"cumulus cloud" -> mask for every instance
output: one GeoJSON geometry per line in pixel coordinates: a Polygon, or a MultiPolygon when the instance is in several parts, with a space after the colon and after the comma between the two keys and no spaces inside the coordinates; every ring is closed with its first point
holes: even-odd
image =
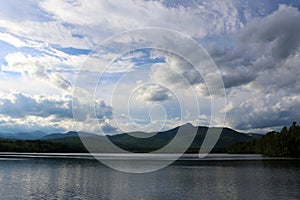
{"type": "Polygon", "coordinates": [[[75,129],[73,122],[71,106],[72,105],[71,96],[47,95],[31,95],[19,92],[13,92],[11,93],[0,93],[0,113],[1,118],[0,125],[0,131],[4,132],[31,131],[40,130],[48,132],[60,131],[73,130],[75,129]]]}
{"type": "Polygon", "coordinates": [[[71,98],[67,96],[66,97],[52,96],[47,96],[43,95],[33,96],[26,94],[16,92],[8,94],[2,93],[0,97],[0,110],[1,114],[9,115],[10,117],[21,118],[25,117],[29,115],[31,116],[48,117],[53,115],[59,118],[72,118],[71,103],[71,98]]]}
{"type": "Polygon", "coordinates": [[[153,64],[151,68],[151,73],[150,75],[152,80],[175,90],[182,90],[186,91],[186,95],[190,93],[189,95],[194,95],[195,92],[197,96],[206,97],[212,96],[215,97],[222,96],[225,92],[220,72],[209,57],[201,51],[201,55],[194,55],[190,56],[199,64],[196,66],[194,66],[182,57],[168,52],[156,50],[152,52],[152,60],[158,57],[164,59],[164,62],[160,63],[153,64]]]}
{"type": "Polygon", "coordinates": [[[273,59],[279,60],[284,59],[298,51],[299,51],[300,39],[299,33],[300,31],[300,24],[296,22],[298,22],[300,18],[300,14],[298,8],[291,7],[284,5],[280,5],[277,11],[263,19],[259,18],[253,19],[250,24],[245,27],[241,32],[239,36],[242,41],[247,41],[252,43],[251,46],[259,50],[266,50],[270,52],[273,59]]]}
{"type": "MultiPolygon", "coordinates": [[[[290,6],[280,5],[278,10],[264,18],[256,18],[251,21],[239,32],[235,34],[232,42],[237,44],[235,46],[221,49],[215,45],[211,46],[209,52],[222,72],[224,83],[227,88],[242,86],[251,83],[255,83],[255,85],[264,79],[266,81],[271,81],[275,79],[265,78],[270,72],[269,76],[277,74],[282,77],[287,78],[287,76],[282,76],[279,74],[285,74],[292,71],[297,74],[297,65],[294,61],[298,59],[300,43],[300,35],[298,34],[300,30],[300,26],[298,22],[300,19],[300,13],[297,8],[289,7],[290,6]]],[[[265,86],[266,82],[261,85],[265,86]]]]}
{"type": "Polygon", "coordinates": [[[243,102],[240,106],[234,108],[228,112],[228,118],[230,122],[235,128],[243,130],[260,129],[271,127],[284,126],[291,124],[291,122],[300,119],[300,114],[298,113],[298,109],[300,105],[300,100],[299,96],[282,97],[281,99],[275,94],[273,95],[269,95],[265,98],[260,97],[243,102]]]}
{"type": "Polygon", "coordinates": [[[257,77],[255,82],[251,83],[250,88],[264,91],[266,93],[278,92],[280,89],[287,94],[285,95],[294,94],[300,94],[298,79],[300,73],[299,69],[300,41],[300,35],[298,34],[300,30],[300,26],[298,22],[300,19],[300,12],[295,8],[281,5],[278,10],[266,18],[260,20],[256,20],[255,23],[260,23],[263,28],[256,33],[253,29],[253,24],[248,25],[251,27],[245,29],[242,33],[242,36],[246,35],[252,32],[252,34],[257,36],[257,40],[249,36],[249,42],[251,46],[257,46],[258,55],[256,60],[253,63],[254,70],[257,71],[257,77]]]}
{"type": "Polygon", "coordinates": [[[156,50],[152,52],[152,57],[154,60],[157,56],[158,57],[164,58],[165,62],[165,65],[164,63],[160,63],[152,65],[152,70],[151,79],[156,82],[160,82],[169,86],[177,87],[186,88],[190,87],[192,85],[196,85],[204,82],[201,76],[197,70],[192,65],[182,58],[178,56],[165,52],[156,50]]]}
{"type": "MultiPolygon", "coordinates": [[[[208,43],[216,38],[216,44],[209,47],[209,52],[222,73],[224,83],[229,95],[229,101],[233,103],[225,109],[228,111],[228,120],[233,128],[246,129],[252,129],[261,128],[284,124],[300,118],[295,110],[299,105],[300,84],[299,80],[300,46],[300,13],[298,9],[290,6],[280,5],[276,11],[266,16],[269,11],[259,6],[251,10],[252,1],[233,1],[229,0],[221,1],[216,0],[192,1],[114,1],[78,0],[74,1],[46,0],[41,2],[30,1],[26,3],[14,2],[7,2],[0,5],[0,40],[14,47],[15,52],[6,53],[5,46],[2,54],[4,58],[1,69],[7,75],[17,73],[21,74],[29,80],[41,81],[57,88],[59,92],[71,91],[73,78],[85,60],[84,56],[77,52],[81,49],[92,49],[105,39],[115,34],[135,28],[150,27],[159,27],[173,29],[183,33],[203,43],[208,43]],[[64,52],[65,48],[70,48],[75,51],[75,56],[64,52]],[[252,19],[253,15],[258,18],[252,19]]],[[[0,98],[1,119],[0,124],[9,127],[18,126],[26,128],[43,126],[59,129],[72,129],[70,98],[16,93],[3,95],[0,98]]],[[[209,80],[211,85],[215,85],[212,72],[206,72],[204,67],[201,76],[196,69],[183,59],[175,55],[158,52],[156,56],[152,51],[153,57],[150,77],[151,81],[157,82],[170,88],[184,91],[192,85],[200,97],[210,93],[217,93],[219,88],[209,91],[204,80],[209,80]],[[163,63],[153,63],[154,58],[164,59],[163,63]]],[[[86,84],[90,83],[91,76],[95,76],[105,68],[115,56],[114,52],[124,40],[105,50],[101,57],[90,57],[91,71],[85,72],[87,79],[86,84]]],[[[147,102],[168,102],[172,96],[166,87],[153,86],[143,87],[139,90],[140,98],[147,102]]],[[[113,132],[117,130],[110,119],[112,115],[112,108],[103,101],[98,99],[95,109],[98,118],[97,122],[108,132],[113,132]]],[[[142,60],[145,55],[141,52],[116,61],[107,72],[112,74],[123,73],[136,69],[134,61],[137,57],[142,60]]],[[[172,47],[179,45],[162,37],[157,40],[165,43],[172,47]]],[[[84,116],[82,122],[83,129],[85,123],[92,119],[84,116]]],[[[193,54],[192,49],[187,49],[188,53],[193,54]]],[[[184,98],[189,100],[186,94],[184,98]]]]}
{"type": "Polygon", "coordinates": [[[108,119],[112,118],[112,107],[106,104],[104,101],[100,99],[96,99],[95,102],[95,109],[97,116],[98,120],[108,119]]]}
{"type": "Polygon", "coordinates": [[[211,54],[222,71],[223,78],[225,85],[232,96],[227,97],[234,102],[233,108],[227,112],[227,120],[230,121],[232,127],[234,127],[245,130],[284,125],[288,125],[295,120],[300,120],[300,115],[294,111],[300,106],[298,98],[300,91],[300,86],[298,78],[300,75],[299,65],[300,61],[299,55],[300,55],[300,26],[298,22],[300,21],[300,13],[298,9],[289,6],[281,5],[276,11],[264,18],[255,18],[238,33],[234,39],[236,46],[232,48],[219,49],[214,46],[210,49],[211,54]],[[240,96],[247,91],[245,97],[240,96]]]}
{"type": "Polygon", "coordinates": [[[160,85],[143,85],[137,90],[138,96],[137,94],[137,99],[148,102],[164,102],[162,101],[170,100],[172,97],[172,93],[166,88],[160,85]]]}
{"type": "Polygon", "coordinates": [[[10,132],[14,133],[19,132],[30,132],[34,131],[39,130],[50,133],[57,132],[63,132],[67,130],[74,130],[75,127],[72,121],[74,120],[68,120],[66,119],[62,121],[58,121],[54,119],[51,115],[51,117],[46,117],[28,116],[24,118],[15,118],[5,115],[0,114],[1,119],[0,122],[0,131],[10,133],[10,132]]]}
{"type": "MultiPolygon", "coordinates": [[[[67,95],[66,96],[54,95],[31,95],[19,92],[13,92],[11,93],[0,93],[0,112],[1,114],[0,131],[12,129],[14,125],[22,127],[26,130],[34,131],[35,130],[74,130],[75,126],[73,118],[72,107],[72,97],[67,95]]],[[[95,99],[95,106],[97,125],[110,132],[118,130],[108,122],[112,115],[112,108],[100,99],[95,99]]],[[[90,116],[81,116],[82,121],[78,124],[86,124],[91,120],[90,116]]],[[[91,132],[97,129],[95,127],[88,127],[83,130],[91,132]]]]}

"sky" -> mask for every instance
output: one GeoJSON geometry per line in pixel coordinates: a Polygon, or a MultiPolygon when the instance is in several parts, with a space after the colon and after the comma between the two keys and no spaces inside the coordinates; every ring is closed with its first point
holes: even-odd
{"type": "MultiPolygon", "coordinates": [[[[212,126],[226,126],[240,131],[262,133],[289,125],[294,121],[300,121],[300,2],[296,0],[263,0],[259,1],[245,0],[189,0],[185,1],[167,0],[134,0],[120,1],[76,0],[10,1],[0,0],[0,132],[13,133],[40,130],[49,133],[76,130],[95,132],[101,128],[106,135],[140,130],[150,132],[169,129],[188,122],[195,125],[212,126]],[[173,48],[174,39],[155,34],[149,26],[173,32],[186,39],[187,43],[176,43],[177,49],[192,41],[198,44],[218,69],[210,74],[199,72],[200,68],[204,71],[209,68],[204,58],[202,62],[203,68],[192,65],[186,58],[167,50],[173,48]],[[141,37],[145,39],[154,38],[161,42],[166,49],[145,48],[141,49],[130,48],[120,56],[120,49],[124,43],[140,44],[146,41],[123,37],[126,32],[138,30],[147,30],[141,37]],[[215,91],[208,91],[207,80],[218,75],[222,78],[223,89],[226,95],[226,104],[218,103],[223,100],[215,91]],[[78,114],[74,121],[74,101],[76,106],[94,108],[96,119],[84,112],[78,114]],[[80,99],[73,93],[77,89],[81,91],[80,99]],[[78,75],[85,80],[78,85],[78,75]],[[212,101],[216,102],[212,107],[212,101]]],[[[195,56],[190,48],[184,55],[195,56]]]]}

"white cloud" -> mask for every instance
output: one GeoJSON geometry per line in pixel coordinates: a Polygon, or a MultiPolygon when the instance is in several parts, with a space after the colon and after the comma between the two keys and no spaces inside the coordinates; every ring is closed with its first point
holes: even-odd
{"type": "Polygon", "coordinates": [[[1,40],[10,44],[16,47],[22,47],[27,45],[22,41],[16,37],[10,34],[4,33],[0,33],[0,40],[1,40]]]}
{"type": "Polygon", "coordinates": [[[0,27],[4,29],[8,32],[17,36],[23,40],[28,41],[28,46],[31,47],[41,48],[42,47],[49,44],[54,44],[58,45],[62,47],[72,47],[84,49],[90,48],[91,44],[88,39],[84,37],[82,38],[77,37],[73,37],[72,29],[69,28],[57,22],[53,21],[38,22],[32,21],[23,21],[22,23],[13,21],[0,19],[0,27]]]}
{"type": "Polygon", "coordinates": [[[299,96],[280,97],[278,94],[274,93],[274,94],[263,97],[262,95],[244,102],[240,105],[232,109],[228,113],[228,120],[231,125],[236,128],[241,130],[262,129],[271,127],[286,126],[291,124],[291,122],[296,120],[300,118],[300,116],[297,111],[300,105],[300,101],[299,96]]]}
{"type": "Polygon", "coordinates": [[[300,19],[300,13],[297,8],[290,7],[285,5],[280,5],[278,9],[266,17],[255,18],[245,25],[245,27],[231,37],[231,43],[236,45],[232,45],[225,47],[218,47],[217,44],[211,46],[209,52],[222,72],[224,83],[227,88],[238,87],[249,84],[249,83],[256,87],[262,87],[280,84],[281,80],[279,79],[295,80],[286,74],[292,72],[296,75],[299,70],[295,70],[297,66],[295,61],[298,60],[300,47],[300,35],[299,37],[300,26],[298,22],[300,19]],[[264,78],[268,76],[273,78],[264,78]]]}
{"type": "MultiPolygon", "coordinates": [[[[12,84],[12,80],[20,84],[19,90],[24,87],[33,88],[31,94],[19,93],[1,97],[0,101],[8,106],[0,108],[8,114],[2,116],[2,122],[11,127],[15,126],[37,128],[44,126],[56,129],[69,129],[73,126],[69,117],[61,116],[66,119],[58,123],[58,110],[65,111],[65,115],[70,115],[70,111],[60,107],[65,103],[64,96],[57,102],[53,99],[50,93],[59,94],[60,90],[51,90],[43,100],[32,92],[40,93],[45,84],[49,84],[51,88],[62,89],[62,94],[69,94],[77,72],[84,63],[90,65],[90,70],[86,74],[86,85],[99,72],[103,72],[105,68],[117,55],[113,52],[129,38],[122,38],[107,49],[98,57],[89,57],[88,62],[85,63],[86,55],[78,55],[79,49],[92,49],[105,39],[120,32],[142,27],[157,27],[173,29],[204,42],[208,42],[217,37],[216,45],[210,47],[210,53],[222,72],[224,83],[230,95],[229,99],[231,103],[226,109],[229,113],[230,126],[242,129],[253,129],[276,125],[299,119],[299,115],[294,111],[299,105],[298,97],[300,90],[299,76],[300,50],[299,24],[300,18],[299,9],[282,5],[273,13],[265,17],[267,9],[250,10],[247,6],[252,2],[245,3],[227,0],[223,1],[215,0],[194,1],[194,3],[175,1],[112,1],[80,0],[71,1],[45,0],[41,2],[32,1],[24,2],[6,2],[0,5],[0,40],[17,47],[15,52],[10,52],[4,57],[0,74],[4,75],[0,81],[2,91],[8,92],[10,87],[17,88],[17,84],[12,84]],[[76,55],[64,53],[62,48],[73,47],[76,55]],[[28,108],[22,102],[26,101],[35,105],[28,108]],[[6,82],[5,79],[10,76],[11,80],[6,82]],[[15,106],[17,112],[10,111],[15,106]],[[48,106],[52,111],[42,108],[48,106]],[[45,99],[52,103],[48,105],[45,99]],[[260,17],[251,19],[255,15],[260,17]],[[23,76],[16,76],[15,72],[23,76]]],[[[207,112],[201,117],[195,118],[190,97],[194,95],[188,88],[192,86],[201,100],[205,101],[204,106],[208,105],[204,96],[216,93],[221,88],[209,88],[214,91],[209,91],[204,80],[208,80],[214,86],[213,72],[202,68],[203,79],[194,67],[179,57],[159,52],[152,52],[153,59],[157,56],[164,59],[165,63],[153,64],[149,71],[136,73],[137,78],[131,78],[133,82],[125,82],[129,85],[119,87],[123,92],[116,96],[120,104],[116,108],[127,109],[125,98],[137,81],[142,84],[151,80],[159,83],[185,98],[181,101],[189,105],[187,119],[208,123],[207,112]],[[145,74],[150,71],[150,80],[145,74]]],[[[149,102],[169,102],[170,109],[174,102],[169,91],[161,87],[152,86],[139,90],[140,99],[149,102]]],[[[143,59],[143,52],[136,52],[128,55],[112,64],[107,73],[118,74],[137,70],[133,58],[143,59]]],[[[96,121],[108,131],[116,131],[114,123],[109,117],[112,108],[99,99],[98,116],[104,120],[96,121]]],[[[156,40],[172,47],[181,45],[162,37],[156,40]]],[[[172,117],[165,122],[171,126],[180,123],[172,117]]],[[[117,77],[111,76],[111,80],[106,80],[108,84],[117,77]]],[[[89,130],[82,121],[83,130],[89,130]]],[[[131,127],[129,122],[125,120],[126,127],[131,127]]],[[[139,104],[134,109],[142,109],[139,104]]],[[[113,87],[108,85],[106,92],[113,87]]],[[[193,53],[191,49],[187,49],[189,54],[193,53]]],[[[161,124],[158,119],[156,124],[161,124]]]]}
{"type": "Polygon", "coordinates": [[[209,34],[215,34],[234,31],[241,26],[238,14],[233,2],[229,1],[205,1],[201,6],[190,6],[186,7],[179,4],[175,7],[169,7],[160,1],[97,1],[93,0],[89,1],[82,0],[74,1],[59,1],[61,0],[49,1],[46,0],[39,3],[30,1],[24,4],[12,3],[8,2],[0,6],[0,28],[6,33],[5,38],[3,34],[1,39],[17,47],[25,46],[42,50],[50,44],[54,44],[63,47],[70,47],[82,49],[90,49],[96,46],[105,39],[120,32],[143,27],[157,27],[173,29],[193,37],[202,38],[209,34]],[[213,19],[213,23],[206,23],[210,20],[213,19]]]}
{"type": "MultiPolygon", "coordinates": [[[[72,110],[72,97],[67,95],[66,96],[54,95],[31,95],[18,92],[14,92],[10,93],[0,93],[0,110],[1,116],[0,127],[0,131],[3,131],[13,129],[13,125],[16,125],[16,129],[20,130],[19,128],[23,127],[24,129],[29,131],[42,130],[62,130],[67,131],[76,129],[74,122],[72,110]]],[[[103,128],[106,132],[110,133],[114,131],[118,130],[110,124],[109,120],[112,116],[112,108],[106,104],[103,100],[97,99],[95,101],[95,108],[97,119],[96,118],[97,125],[103,128]]],[[[92,120],[89,116],[81,116],[82,120],[77,123],[81,126],[87,125],[92,120]]],[[[97,129],[97,127],[86,126],[83,130],[91,132],[97,129]]],[[[83,107],[88,105],[82,105],[83,107]]]]}
{"type": "Polygon", "coordinates": [[[198,84],[203,83],[203,80],[196,68],[186,61],[178,56],[172,54],[156,50],[152,52],[152,58],[160,57],[165,59],[165,65],[164,63],[160,63],[152,65],[152,70],[151,79],[155,82],[160,82],[166,85],[169,85],[174,87],[187,88],[193,85],[197,85],[198,84]]]}
{"type": "Polygon", "coordinates": [[[166,88],[160,85],[142,85],[136,92],[138,93],[136,98],[145,102],[162,102],[168,100],[170,100],[172,97],[172,93],[166,88]]]}
{"type": "Polygon", "coordinates": [[[31,116],[48,117],[54,115],[59,118],[72,118],[72,113],[70,109],[71,105],[71,100],[70,96],[61,97],[59,96],[44,96],[46,95],[31,96],[26,94],[14,92],[15,93],[1,93],[0,100],[0,106],[1,114],[9,115],[10,117],[21,118],[25,117],[29,115],[31,116]]]}
{"type": "Polygon", "coordinates": [[[173,54],[160,51],[155,51],[151,58],[160,57],[165,59],[165,63],[158,63],[152,65],[151,80],[176,90],[180,89],[186,91],[186,95],[196,95],[201,97],[208,96],[217,96],[224,93],[224,89],[221,80],[219,80],[219,71],[215,71],[215,69],[210,61],[208,61],[208,57],[203,56],[203,58],[194,58],[200,61],[200,66],[194,66],[182,58],[178,56],[173,54]]]}
{"type": "Polygon", "coordinates": [[[277,11],[264,18],[255,18],[241,31],[240,38],[243,41],[251,42],[251,46],[257,50],[264,51],[269,51],[271,57],[276,60],[280,60],[286,58],[295,52],[299,51],[300,39],[299,33],[300,29],[300,24],[296,22],[298,22],[300,18],[300,13],[297,8],[291,7],[284,5],[280,5],[277,11]]]}
{"type": "Polygon", "coordinates": [[[298,9],[280,4],[279,9],[266,17],[256,18],[249,22],[241,31],[237,33],[232,42],[237,44],[234,47],[217,50],[215,45],[211,47],[210,52],[213,57],[222,71],[223,79],[229,93],[228,98],[231,103],[230,108],[227,113],[227,120],[231,127],[246,130],[250,129],[254,130],[285,125],[289,125],[292,121],[299,120],[300,116],[295,111],[300,106],[297,97],[300,93],[300,85],[298,80],[300,75],[299,65],[300,61],[300,38],[299,34],[300,28],[298,21],[300,21],[300,13],[298,9]]]}
{"type": "Polygon", "coordinates": [[[196,37],[203,37],[210,33],[218,33],[237,30],[235,29],[241,26],[238,16],[238,13],[232,1],[205,1],[200,5],[195,5],[187,7],[181,6],[179,3],[177,7],[168,7],[160,1],[94,1],[81,0],[68,2],[57,0],[55,2],[51,1],[43,1],[40,5],[45,11],[51,13],[55,19],[59,20],[65,23],[76,24],[83,26],[93,26],[106,27],[106,30],[113,32],[113,30],[118,32],[140,27],[160,27],[174,29],[196,37]],[[207,21],[213,19],[213,23],[207,23],[207,21]]]}
{"type": "Polygon", "coordinates": [[[2,66],[2,70],[8,72],[18,72],[24,75],[29,75],[30,77],[45,81],[45,82],[50,83],[57,87],[65,90],[70,91],[72,86],[71,85],[68,81],[63,78],[59,73],[55,72],[49,72],[48,70],[52,68],[53,67],[48,65],[52,63],[48,63],[38,58],[43,58],[43,56],[39,57],[33,57],[29,55],[25,55],[20,52],[17,53],[9,54],[5,57],[7,64],[8,65],[2,66]]]}

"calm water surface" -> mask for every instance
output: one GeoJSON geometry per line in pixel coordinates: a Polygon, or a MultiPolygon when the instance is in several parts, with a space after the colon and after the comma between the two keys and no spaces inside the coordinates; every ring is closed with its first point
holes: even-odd
{"type": "Polygon", "coordinates": [[[65,157],[61,158],[52,155],[52,158],[39,157],[23,158],[19,157],[15,158],[0,158],[0,199],[119,199],[173,199],[286,199],[300,199],[300,160],[290,159],[263,159],[259,156],[250,156],[212,155],[207,159],[199,161],[192,157],[188,157],[168,167],[158,171],[145,174],[132,174],[124,173],[111,169],[92,159],[72,158],[65,157]]]}

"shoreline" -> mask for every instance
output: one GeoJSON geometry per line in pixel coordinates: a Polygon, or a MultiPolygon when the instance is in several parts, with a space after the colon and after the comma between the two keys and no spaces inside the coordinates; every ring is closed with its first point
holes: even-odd
{"type": "Polygon", "coordinates": [[[277,157],[265,156],[261,154],[235,154],[219,153],[215,153],[209,154],[204,157],[199,158],[199,154],[184,154],[179,157],[179,159],[173,159],[178,157],[179,154],[127,154],[103,153],[99,154],[81,153],[29,153],[7,152],[0,152],[0,158],[45,158],[54,159],[58,158],[65,159],[85,159],[94,160],[98,159],[103,160],[107,159],[108,160],[167,160],[190,161],[241,161],[262,160],[260,161],[269,160],[300,160],[300,158],[294,157],[277,157]]]}

